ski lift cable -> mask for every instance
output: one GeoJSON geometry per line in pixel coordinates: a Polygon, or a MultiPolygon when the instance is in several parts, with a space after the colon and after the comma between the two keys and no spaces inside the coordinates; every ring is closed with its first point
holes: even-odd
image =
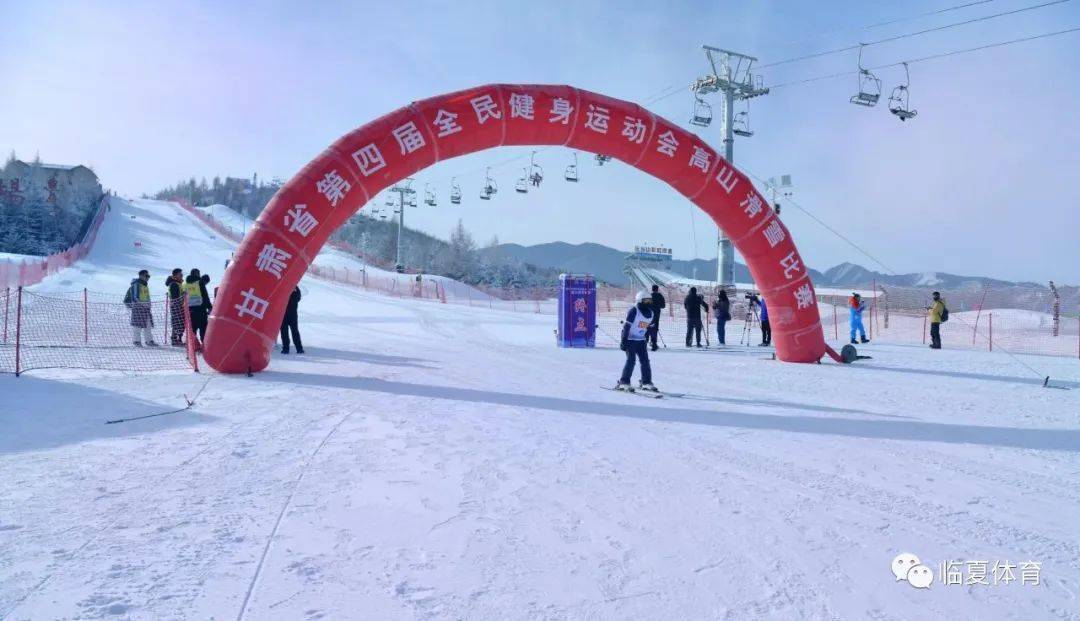
{"type": "MultiPolygon", "coordinates": [[[[792,205],[815,222],[849,245],[857,251],[884,269],[891,275],[896,276],[898,272],[828,224],[823,220],[800,205],[796,200],[790,197],[786,197],[786,203],[792,205]]],[[[994,342],[995,346],[1008,355],[1015,362],[1028,370],[1037,377],[1049,379],[1047,374],[1039,371],[1019,358],[999,343],[994,342]]],[[[741,170],[758,182],[764,185],[766,181],[743,166],[741,170]]],[[[955,317],[968,327],[973,327],[960,317],[955,317]]]]}
{"type": "Polygon", "coordinates": [[[902,39],[940,31],[997,18],[1070,2],[1072,0],[1051,0],[1051,1],[1007,11],[926,29],[885,38],[879,40],[827,50],[756,66],[757,69],[763,69],[843,52],[850,51],[866,47],[890,42],[902,39]]]}
{"type": "Polygon", "coordinates": [[[873,23],[859,27],[840,27],[811,36],[776,44],[780,46],[789,46],[821,38],[830,35],[842,32],[858,32],[923,18],[990,3],[997,0],[979,0],[975,1],[917,14],[873,23]]]}
{"type": "MultiPolygon", "coordinates": [[[[1080,31],[1080,26],[1067,29],[1043,33],[1026,37],[992,43],[975,47],[956,50],[867,68],[873,70],[878,70],[902,66],[905,62],[909,65],[973,52],[1052,37],[1080,31]]],[[[860,73],[857,71],[845,71],[770,85],[770,89],[802,84],[854,75],[860,73]]]]}

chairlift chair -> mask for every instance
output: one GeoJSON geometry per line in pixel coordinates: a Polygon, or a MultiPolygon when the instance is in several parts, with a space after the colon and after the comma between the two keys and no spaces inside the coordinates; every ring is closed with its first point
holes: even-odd
{"type": "Polygon", "coordinates": [[[460,204],[462,192],[460,187],[455,181],[456,178],[452,178],[451,182],[450,199],[451,204],[460,204]]]}
{"type": "Polygon", "coordinates": [[[603,166],[607,162],[611,160],[611,156],[600,154],[595,154],[595,158],[599,166],[603,166]]]}
{"type": "Polygon", "coordinates": [[[876,77],[873,73],[861,65],[861,58],[862,50],[865,44],[860,44],[858,65],[859,69],[858,82],[859,90],[857,94],[852,96],[849,101],[854,104],[869,107],[874,107],[878,102],[881,92],[881,80],[876,77]]]}
{"type": "Polygon", "coordinates": [[[905,84],[896,86],[893,90],[889,100],[889,111],[903,121],[913,118],[917,115],[917,110],[914,110],[909,107],[909,96],[910,76],[907,63],[903,63],[905,71],[905,84]]]}
{"type": "Polygon", "coordinates": [[[528,168],[523,168],[523,176],[519,178],[516,182],[515,187],[515,191],[523,194],[528,192],[528,177],[529,175],[528,168]]]}
{"type": "Polygon", "coordinates": [[[529,172],[528,177],[529,181],[533,187],[539,187],[543,180],[543,167],[535,162],[535,158],[536,150],[531,153],[529,172]]]}
{"type": "Polygon", "coordinates": [[[425,184],[424,199],[425,204],[429,206],[436,206],[437,204],[436,196],[434,191],[430,189],[428,184],[425,184]]]}
{"type": "Polygon", "coordinates": [[[694,97],[694,105],[692,115],[689,124],[702,127],[707,127],[711,124],[712,118],[712,110],[710,104],[695,94],[694,97]]]}
{"type": "Polygon", "coordinates": [[[566,166],[564,177],[567,182],[578,182],[579,180],[577,163],[577,154],[575,151],[573,154],[574,159],[574,163],[566,166]]]}
{"type": "Polygon", "coordinates": [[[753,136],[753,132],[750,128],[749,123],[748,111],[740,111],[735,116],[733,120],[733,126],[732,130],[735,135],[745,137],[749,137],[753,136]]]}
{"type": "Polygon", "coordinates": [[[481,190],[480,197],[483,200],[490,200],[493,195],[497,193],[498,189],[495,180],[490,175],[490,166],[487,169],[485,183],[481,190]]]}

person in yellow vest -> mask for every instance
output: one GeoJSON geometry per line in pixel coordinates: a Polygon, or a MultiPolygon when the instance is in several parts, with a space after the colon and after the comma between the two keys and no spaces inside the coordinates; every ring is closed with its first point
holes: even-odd
{"type": "Polygon", "coordinates": [[[206,283],[210,281],[208,276],[203,276],[197,268],[193,268],[185,280],[183,288],[187,298],[188,310],[191,318],[192,332],[197,334],[200,344],[205,338],[209,313],[211,306],[208,293],[206,289],[206,283]]]}
{"type": "Polygon", "coordinates": [[[930,348],[935,349],[942,349],[940,330],[940,324],[947,320],[948,314],[944,301],[939,292],[934,291],[932,295],[933,300],[931,304],[928,308],[928,313],[930,325],[930,331],[931,341],[930,348]]]}
{"type": "Polygon", "coordinates": [[[153,337],[152,330],[154,326],[151,308],[150,296],[148,286],[150,275],[146,269],[139,271],[137,278],[132,280],[123,301],[130,311],[130,322],[133,332],[133,344],[137,347],[147,346],[154,347],[158,346],[153,337]]]}

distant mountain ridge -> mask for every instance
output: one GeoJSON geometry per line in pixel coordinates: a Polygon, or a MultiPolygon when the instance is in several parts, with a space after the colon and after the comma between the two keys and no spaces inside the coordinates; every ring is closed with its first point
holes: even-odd
{"type": "MultiPolygon", "coordinates": [[[[535,266],[579,273],[589,273],[606,282],[617,285],[628,285],[628,279],[622,271],[623,259],[629,252],[594,243],[571,244],[564,242],[552,242],[529,246],[510,243],[497,245],[498,250],[506,255],[535,266]]],[[[845,262],[821,272],[808,267],[813,282],[819,286],[838,287],[868,287],[874,283],[903,287],[938,287],[948,290],[978,288],[988,285],[992,287],[1019,287],[1047,289],[1045,284],[1030,282],[1015,282],[980,276],[964,276],[941,272],[913,273],[894,275],[878,272],[850,262],[845,262]]],[[[671,271],[684,276],[710,280],[716,272],[716,260],[695,259],[691,260],[672,260],[671,271]]],[[[735,263],[735,279],[738,283],[752,280],[745,264],[735,263]]],[[[1078,287],[1059,286],[1064,299],[1066,290],[1074,290],[1078,287]]]]}

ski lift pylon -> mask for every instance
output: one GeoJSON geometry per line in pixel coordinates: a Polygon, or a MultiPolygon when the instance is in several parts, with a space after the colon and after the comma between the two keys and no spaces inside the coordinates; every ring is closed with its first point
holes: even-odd
{"type": "Polygon", "coordinates": [[[460,186],[456,182],[456,177],[451,179],[450,200],[451,204],[460,204],[461,200],[462,194],[460,186]]]}
{"type": "Polygon", "coordinates": [[[861,55],[865,44],[860,43],[858,65],[859,69],[858,80],[859,90],[857,94],[852,96],[849,101],[854,104],[869,107],[873,107],[877,104],[880,97],[881,89],[881,80],[876,77],[870,70],[863,67],[861,63],[861,55]]]}
{"type": "Polygon", "coordinates": [[[564,175],[565,180],[569,182],[579,182],[578,169],[578,159],[576,150],[573,154],[574,162],[566,167],[564,175]]]}
{"type": "Polygon", "coordinates": [[[909,97],[910,75],[907,62],[903,63],[905,71],[905,84],[895,86],[889,99],[889,111],[903,121],[913,118],[917,115],[917,110],[910,109],[909,102],[909,97]]]}

